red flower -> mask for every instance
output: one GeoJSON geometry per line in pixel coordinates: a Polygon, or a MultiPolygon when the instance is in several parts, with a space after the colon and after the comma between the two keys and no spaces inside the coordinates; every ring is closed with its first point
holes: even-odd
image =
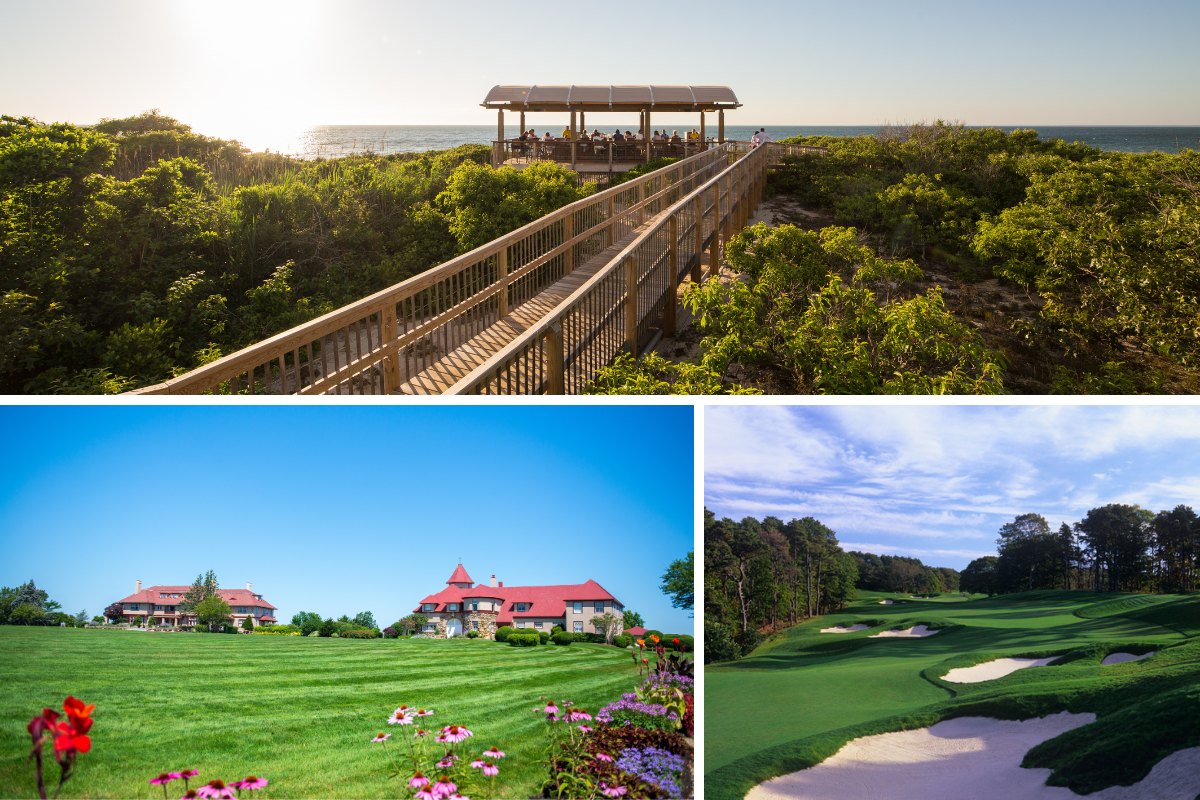
{"type": "MultiPolygon", "coordinates": [[[[71,755],[75,752],[85,753],[90,750],[90,737],[86,735],[86,731],[78,731],[70,724],[66,722],[60,722],[55,725],[56,733],[54,743],[56,757],[60,760],[71,755]]],[[[87,720],[89,728],[91,720],[87,720]]]]}
{"type": "Polygon", "coordinates": [[[53,732],[58,716],[57,712],[49,708],[44,708],[41,715],[33,717],[26,727],[30,735],[35,747],[40,747],[42,736],[47,732],[53,732]]]}
{"type": "Polygon", "coordinates": [[[95,707],[95,704],[89,704],[85,705],[82,701],[72,696],[68,696],[64,701],[63,706],[64,710],[72,720],[79,720],[90,719],[91,714],[95,707]]]}

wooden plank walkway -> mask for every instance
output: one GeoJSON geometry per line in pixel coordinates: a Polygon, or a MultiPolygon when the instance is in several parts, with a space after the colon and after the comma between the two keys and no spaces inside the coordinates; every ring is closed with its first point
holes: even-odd
{"type": "Polygon", "coordinates": [[[647,227],[655,223],[659,217],[649,218],[630,234],[576,267],[573,271],[524,303],[511,309],[507,316],[440,358],[435,362],[401,384],[397,393],[408,395],[430,395],[441,394],[505,347],[531,326],[535,325],[614,258],[647,227]]]}

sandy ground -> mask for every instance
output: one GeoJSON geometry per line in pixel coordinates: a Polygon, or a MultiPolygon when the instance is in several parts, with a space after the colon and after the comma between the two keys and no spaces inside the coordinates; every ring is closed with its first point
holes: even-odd
{"type": "MultiPolygon", "coordinates": [[[[1095,715],[1065,713],[1022,721],[1005,721],[976,717],[948,720],[924,729],[864,737],[851,741],[836,754],[815,767],[770,780],[747,793],[747,800],[927,800],[934,798],[950,800],[1071,800],[1082,797],[1065,788],[1044,786],[1050,769],[1023,769],[1019,765],[1027,751],[1037,744],[1095,720],[1095,715]]],[[[1114,787],[1086,796],[1090,800],[1189,800],[1200,793],[1200,747],[1176,752],[1161,761],[1142,782],[1130,787],[1114,787]]]]}
{"type": "Polygon", "coordinates": [[[918,638],[931,636],[941,632],[938,630],[932,630],[923,625],[917,625],[915,627],[903,630],[890,630],[881,632],[867,638],[918,638]]]}
{"type": "Polygon", "coordinates": [[[998,679],[1024,668],[1045,666],[1056,661],[1061,657],[1050,657],[1041,659],[1023,658],[1002,658],[968,667],[951,669],[942,679],[949,682],[962,683],[976,683],[998,679]]]}
{"type": "Polygon", "coordinates": [[[879,601],[879,604],[884,605],[890,605],[894,604],[894,601],[890,599],[884,599],[879,601]]]}
{"type": "Polygon", "coordinates": [[[836,626],[820,630],[821,633],[836,633],[834,634],[849,633],[864,630],[868,628],[868,626],[864,624],[858,624],[848,627],[836,626]]]}
{"type": "Polygon", "coordinates": [[[1156,651],[1151,651],[1144,654],[1138,655],[1123,652],[1110,654],[1103,659],[1101,665],[1110,665],[1142,660],[1154,655],[1156,651]]]}

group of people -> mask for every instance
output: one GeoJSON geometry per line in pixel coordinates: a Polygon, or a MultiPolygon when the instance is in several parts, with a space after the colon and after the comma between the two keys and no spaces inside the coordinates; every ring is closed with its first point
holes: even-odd
{"type": "Polygon", "coordinates": [[[752,134],[750,141],[752,148],[757,147],[762,144],[768,143],[773,141],[772,137],[765,130],[765,128],[760,128],[759,130],[752,134]]]}
{"type": "MultiPolygon", "coordinates": [[[[610,135],[603,134],[597,127],[589,134],[585,129],[579,133],[580,140],[596,142],[610,141],[615,142],[626,142],[645,141],[645,135],[641,129],[635,133],[629,130],[622,131],[618,128],[610,135]]],[[[685,140],[676,129],[670,135],[663,129],[654,131],[651,137],[652,141],[658,142],[678,144],[685,140]]],[[[519,136],[517,140],[550,142],[555,141],[555,137],[547,130],[543,136],[539,137],[534,129],[530,129],[519,136]]],[[[692,129],[685,134],[687,141],[699,141],[701,137],[699,130],[692,129]]],[[[570,140],[574,138],[572,130],[568,127],[563,129],[560,139],[565,140],[570,140]]]]}

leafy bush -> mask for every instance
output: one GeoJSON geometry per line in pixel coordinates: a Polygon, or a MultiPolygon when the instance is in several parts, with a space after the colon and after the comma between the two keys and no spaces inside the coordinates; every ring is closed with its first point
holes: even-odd
{"type": "Polygon", "coordinates": [[[340,634],[341,638],[362,639],[373,639],[379,637],[379,631],[375,629],[365,628],[352,628],[344,631],[340,634]]]}
{"type": "Polygon", "coordinates": [[[513,633],[506,638],[507,643],[512,646],[523,647],[537,646],[541,638],[535,633],[513,633]]]}
{"type": "Polygon", "coordinates": [[[466,633],[466,637],[470,639],[475,639],[480,637],[479,631],[475,630],[471,630],[466,633]]]}
{"type": "Polygon", "coordinates": [[[332,618],[326,618],[322,623],[318,631],[319,635],[322,637],[328,638],[337,633],[337,625],[332,618]]]}
{"type": "Polygon", "coordinates": [[[499,642],[506,642],[510,635],[518,632],[517,629],[510,626],[502,626],[497,629],[495,636],[495,640],[499,642]]]}
{"type": "Polygon", "coordinates": [[[540,644],[543,645],[547,644],[550,641],[551,635],[549,632],[542,631],[538,631],[537,634],[540,644]]]}
{"type": "Polygon", "coordinates": [[[635,641],[635,637],[626,633],[616,635],[613,642],[614,646],[621,648],[627,648],[632,646],[635,641]]]}
{"type": "Polygon", "coordinates": [[[743,653],[735,641],[731,631],[726,625],[710,620],[705,620],[704,631],[705,638],[704,642],[705,646],[704,659],[705,663],[724,661],[730,661],[740,658],[743,653]]]}
{"type": "Polygon", "coordinates": [[[559,629],[558,631],[552,634],[551,639],[555,645],[568,646],[574,642],[575,638],[574,634],[559,629]]]}

